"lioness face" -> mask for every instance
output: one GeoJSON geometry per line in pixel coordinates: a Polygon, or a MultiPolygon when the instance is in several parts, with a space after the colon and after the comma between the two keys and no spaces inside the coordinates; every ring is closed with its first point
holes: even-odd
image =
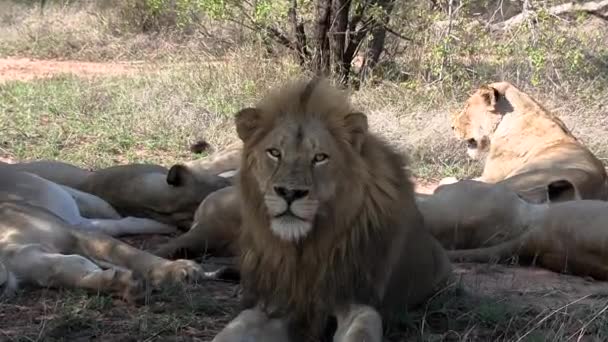
{"type": "Polygon", "coordinates": [[[324,203],[330,203],[335,194],[336,184],[334,176],[338,170],[340,155],[337,151],[337,147],[329,132],[320,121],[314,120],[304,121],[284,120],[269,131],[261,141],[254,147],[255,158],[258,162],[252,170],[262,193],[264,197],[264,202],[268,212],[272,232],[282,239],[294,242],[304,238],[312,229],[314,221],[324,203]]]}
{"type": "Polygon", "coordinates": [[[499,95],[496,90],[487,86],[481,86],[466,102],[463,110],[453,115],[452,122],[452,128],[456,137],[461,140],[465,141],[467,145],[467,153],[469,157],[476,160],[481,158],[485,153],[489,151],[491,138],[497,126],[500,123],[501,115],[495,111],[497,98],[499,95]]]}

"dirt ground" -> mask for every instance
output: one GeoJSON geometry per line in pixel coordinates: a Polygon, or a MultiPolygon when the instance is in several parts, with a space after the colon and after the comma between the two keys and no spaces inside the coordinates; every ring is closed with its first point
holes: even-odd
{"type": "Polygon", "coordinates": [[[0,58],[0,84],[7,81],[16,80],[26,81],[38,78],[50,77],[54,75],[66,73],[75,74],[81,77],[120,75],[128,74],[136,72],[140,69],[141,65],[132,62],[118,63],[103,63],[72,61],[40,60],[34,60],[27,58],[0,58]]]}
{"type": "MultiPolygon", "coordinates": [[[[424,341],[537,341],[546,336],[571,336],[572,340],[589,341],[608,340],[608,332],[589,324],[602,318],[608,324],[605,313],[608,303],[608,287],[605,283],[559,274],[536,268],[501,265],[455,264],[455,281],[449,289],[453,295],[447,299],[434,298],[410,320],[405,319],[403,328],[388,335],[392,341],[418,341],[422,335],[424,341]],[[589,315],[573,319],[569,318],[575,310],[587,310],[589,315]]],[[[102,295],[92,295],[77,291],[42,289],[27,289],[13,298],[0,300],[0,341],[208,341],[238,312],[237,283],[209,282],[152,294],[144,305],[133,306],[102,295]]],[[[10,80],[27,80],[68,72],[82,76],[113,75],[136,72],[140,66],[132,63],[107,64],[66,61],[36,61],[28,59],[0,59],[0,83],[10,80]]],[[[147,250],[169,238],[158,236],[149,238],[130,238],[125,241],[147,250]]],[[[437,185],[437,180],[416,180],[417,192],[431,193],[437,185]]],[[[204,266],[213,269],[213,260],[204,260],[204,266]]],[[[15,162],[6,158],[0,158],[3,162],[15,162]]]]}

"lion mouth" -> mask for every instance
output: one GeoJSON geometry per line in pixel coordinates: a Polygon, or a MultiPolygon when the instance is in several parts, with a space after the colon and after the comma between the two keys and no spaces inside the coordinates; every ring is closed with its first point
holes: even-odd
{"type": "Polygon", "coordinates": [[[467,148],[472,149],[476,149],[478,147],[478,143],[477,142],[474,138],[471,138],[466,141],[467,145],[467,148]]]}
{"type": "Polygon", "coordinates": [[[303,218],[295,214],[292,210],[288,208],[288,209],[283,212],[279,214],[274,216],[275,219],[284,218],[290,218],[299,220],[304,221],[308,221],[303,218]]]}

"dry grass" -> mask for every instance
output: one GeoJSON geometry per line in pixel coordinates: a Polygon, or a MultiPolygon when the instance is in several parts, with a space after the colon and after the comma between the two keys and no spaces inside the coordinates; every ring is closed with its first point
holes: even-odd
{"type": "MultiPolygon", "coordinates": [[[[142,71],[126,75],[94,75],[86,78],[64,73],[43,79],[0,82],[0,158],[25,159],[58,159],[94,168],[129,162],[152,162],[166,165],[198,157],[189,153],[188,144],[203,137],[217,150],[236,140],[231,116],[241,107],[251,105],[264,91],[302,73],[291,56],[270,56],[249,36],[239,36],[224,26],[216,25],[213,38],[203,29],[186,34],[169,31],[150,34],[136,33],[118,22],[111,9],[102,11],[88,3],[64,7],[52,4],[41,18],[37,8],[0,0],[0,57],[10,56],[98,61],[138,61],[142,71]]],[[[446,176],[469,177],[479,172],[479,165],[466,159],[463,146],[453,138],[446,119],[478,84],[503,79],[513,81],[559,115],[575,134],[602,159],[608,162],[608,108],[603,104],[608,96],[607,51],[608,24],[591,18],[573,18],[572,23],[496,36],[456,27],[453,33],[461,40],[448,43],[449,56],[436,52],[443,39],[442,31],[413,34],[413,43],[389,41],[389,53],[398,53],[395,63],[383,63],[376,79],[352,94],[355,103],[368,113],[371,128],[412,156],[415,175],[428,179],[446,176]],[[438,67],[445,57],[448,63],[441,76],[438,67]],[[537,54],[543,65],[531,63],[537,54]]],[[[575,341],[603,341],[608,339],[607,300],[602,284],[533,269],[483,265],[458,265],[456,283],[419,310],[404,314],[401,326],[389,333],[393,341],[575,341]]],[[[202,284],[155,294],[147,305],[131,308],[104,296],[87,295],[73,291],[35,290],[0,303],[0,340],[18,340],[207,341],[236,311],[235,286],[222,284],[202,284]]]]}

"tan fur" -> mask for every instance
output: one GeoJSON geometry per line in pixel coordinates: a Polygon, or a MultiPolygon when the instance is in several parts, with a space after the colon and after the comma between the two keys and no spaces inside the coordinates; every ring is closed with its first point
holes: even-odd
{"type": "Polygon", "coordinates": [[[12,169],[19,171],[29,172],[37,175],[43,178],[58,184],[67,186],[74,189],[79,189],[88,176],[92,174],[92,171],[86,170],[77,166],[60,161],[50,160],[39,160],[35,161],[23,162],[13,164],[9,164],[12,169]]]}
{"type": "Polygon", "coordinates": [[[403,157],[368,131],[366,116],[353,110],[346,96],[326,83],[292,82],[268,95],[254,108],[241,109],[236,118],[237,133],[244,142],[243,156],[239,178],[242,222],[240,242],[241,252],[240,266],[246,306],[260,304],[269,313],[289,320],[290,336],[306,333],[310,338],[318,338],[329,315],[346,310],[353,304],[368,305],[379,310],[388,323],[398,311],[422,302],[448,278],[451,268],[442,248],[424,229],[422,218],[415,205],[413,189],[403,157]],[[283,220],[277,210],[291,207],[290,218],[283,220]],[[277,214],[271,220],[278,220],[271,230],[270,207],[277,214]],[[293,202],[285,202],[292,193],[296,198],[293,202]],[[279,163],[279,152],[284,158],[279,163]]]}
{"type": "Polygon", "coordinates": [[[230,185],[230,181],[218,176],[203,172],[196,173],[184,166],[178,164],[173,166],[168,170],[162,166],[147,164],[131,164],[110,167],[96,171],[87,178],[79,190],[98,196],[108,202],[123,215],[148,218],[184,229],[189,229],[192,224],[195,211],[207,195],[217,190],[230,185]]]}
{"type": "Polygon", "coordinates": [[[172,227],[148,219],[127,218],[119,220],[104,220],[90,221],[80,217],[75,203],[71,196],[55,183],[26,172],[21,172],[0,166],[0,261],[0,287],[9,294],[21,284],[28,284],[40,286],[83,288],[96,291],[113,292],[127,298],[141,289],[133,274],[149,280],[156,286],[166,281],[182,281],[198,278],[204,274],[196,263],[186,260],[170,261],[136,249],[103,233],[118,235],[122,233],[150,232],[161,233],[172,227]]]}
{"type": "MultiPolygon", "coordinates": [[[[234,319],[214,338],[211,342],[242,342],[246,341],[257,342],[289,342],[303,338],[290,333],[288,323],[285,319],[270,317],[260,307],[250,309],[244,310],[234,319]]],[[[350,305],[344,311],[335,313],[337,320],[337,329],[332,341],[337,342],[383,342],[382,320],[379,313],[371,307],[362,305],[350,305]]]]}
{"type": "Polygon", "coordinates": [[[468,151],[472,157],[485,157],[485,163],[483,172],[479,180],[491,183],[495,183],[517,175],[521,176],[535,170],[537,177],[527,180],[521,177],[517,185],[512,187],[516,191],[545,186],[551,182],[547,177],[556,177],[567,178],[580,193],[583,199],[608,199],[608,191],[606,187],[607,176],[603,165],[585,146],[576,139],[561,120],[528,95],[507,82],[499,82],[480,87],[466,102],[464,109],[453,116],[452,125],[455,135],[470,144],[468,151]],[[569,170],[579,171],[576,175],[570,178],[569,170]]]}
{"type": "Polygon", "coordinates": [[[608,232],[605,228],[608,223],[608,202],[593,200],[580,200],[578,194],[573,194],[574,200],[552,203],[549,193],[543,204],[534,204],[524,200],[508,187],[503,184],[490,184],[473,181],[462,181],[455,184],[440,186],[432,196],[419,195],[417,199],[418,206],[425,217],[426,226],[445,248],[454,249],[447,252],[452,261],[491,262],[517,257],[520,261],[531,262],[539,266],[558,272],[565,272],[581,276],[590,276],[600,280],[608,280],[608,232]]]}
{"type": "Polygon", "coordinates": [[[219,334],[215,336],[212,342],[290,342],[288,327],[285,321],[279,318],[271,318],[264,312],[258,308],[254,308],[244,310],[227,325],[219,334]]]}
{"type": "Polygon", "coordinates": [[[83,217],[72,194],[66,188],[31,173],[16,171],[12,168],[0,165],[0,201],[25,201],[32,205],[44,208],[53,214],[61,217],[64,221],[80,230],[93,231],[98,231],[113,236],[118,236],[128,234],[165,234],[175,232],[176,227],[145,218],[125,217],[102,219],[83,217]]]}
{"type": "Polygon", "coordinates": [[[232,185],[212,193],[203,201],[195,213],[194,222],[190,230],[183,234],[158,247],[154,253],[159,256],[172,259],[177,256],[183,256],[191,259],[207,253],[216,256],[234,256],[239,254],[237,243],[241,222],[239,196],[237,189],[232,185]]]}
{"type": "Polygon", "coordinates": [[[12,164],[0,163],[0,165],[11,169],[17,171],[29,172],[50,181],[58,184],[74,198],[83,217],[91,218],[110,219],[119,219],[121,216],[112,206],[100,198],[96,196],[77,190],[77,188],[82,186],[86,179],[92,172],[67,163],[51,160],[39,160],[12,164]]]}
{"type": "Polygon", "coordinates": [[[74,197],[83,216],[91,218],[117,218],[118,215],[148,218],[185,229],[190,228],[196,210],[202,201],[208,194],[231,184],[230,180],[202,170],[195,171],[186,166],[178,164],[168,169],[158,165],[148,164],[132,164],[115,166],[90,172],[66,163],[55,161],[39,161],[7,165],[12,169],[29,172],[61,185],[74,197]]]}
{"type": "Polygon", "coordinates": [[[240,165],[242,149],[242,141],[239,140],[233,143],[232,143],[225,148],[210,155],[210,156],[200,159],[184,162],[184,165],[188,167],[196,173],[201,171],[210,173],[216,175],[220,175],[228,172],[237,170],[240,165]]]}

